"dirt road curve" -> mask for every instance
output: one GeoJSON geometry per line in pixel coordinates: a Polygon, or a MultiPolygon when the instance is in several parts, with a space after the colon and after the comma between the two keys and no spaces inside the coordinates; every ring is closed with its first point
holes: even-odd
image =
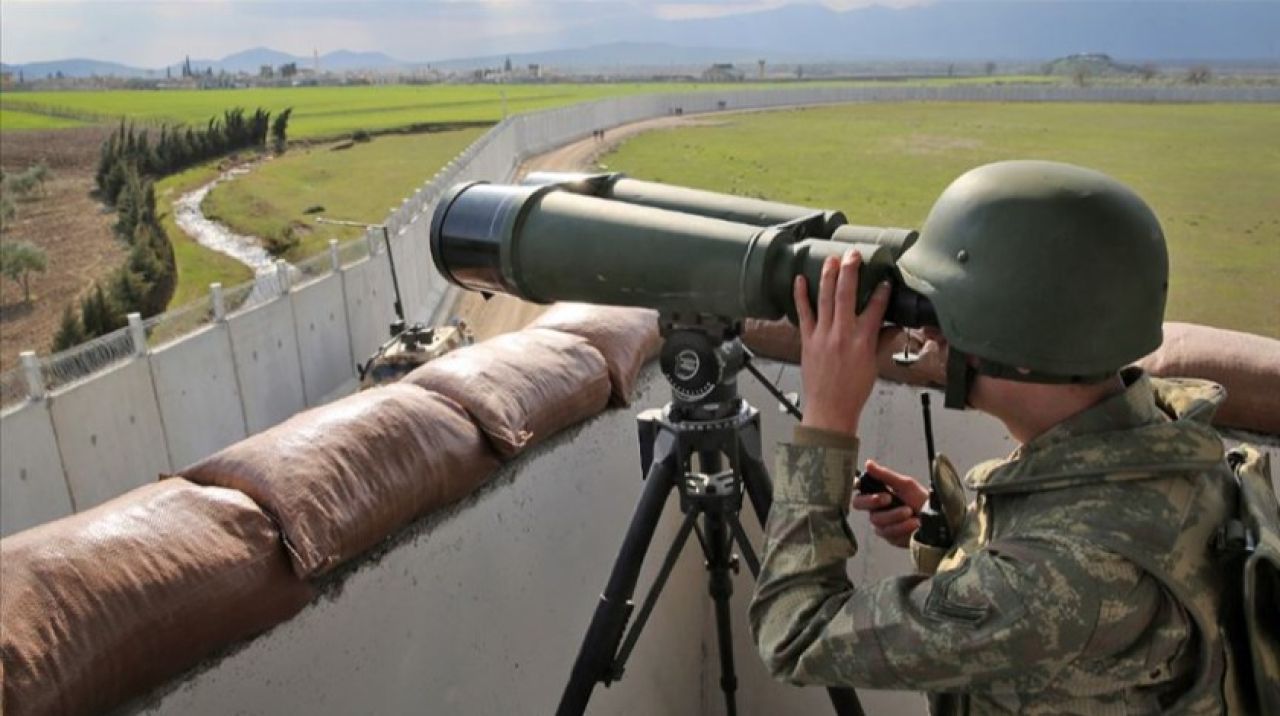
{"type": "MultiPolygon", "coordinates": [[[[556,149],[528,160],[518,170],[519,178],[533,171],[589,171],[595,169],[599,158],[622,141],[641,132],[708,122],[709,120],[683,117],[665,117],[643,121],[608,130],[603,140],[588,138],[556,149]]],[[[478,340],[522,328],[539,315],[546,307],[499,294],[486,301],[477,294],[467,292],[459,305],[457,314],[471,326],[478,340]]]]}

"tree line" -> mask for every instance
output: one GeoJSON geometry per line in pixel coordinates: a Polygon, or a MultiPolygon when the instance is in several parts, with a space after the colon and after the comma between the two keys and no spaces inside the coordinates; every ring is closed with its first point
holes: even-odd
{"type": "Polygon", "coordinates": [[[138,312],[145,318],[164,311],[176,288],[177,271],[174,249],[156,211],[154,180],[240,149],[265,148],[269,137],[276,152],[282,154],[287,144],[287,127],[292,108],[282,111],[272,123],[269,111],[258,108],[252,115],[237,107],[209,120],[203,128],[187,127],[174,128],[162,127],[153,141],[151,133],[124,121],[102,144],[95,180],[100,197],[117,210],[114,234],[129,247],[129,260],[108,278],[107,285],[97,284],[80,302],[79,311],[67,306],[54,341],[54,350],[63,350],[90,338],[104,335],[125,326],[127,313],[138,312]]]}
{"type": "Polygon", "coordinates": [[[149,131],[123,122],[107,139],[102,146],[95,178],[98,189],[105,201],[114,204],[130,170],[142,176],[159,177],[175,173],[200,163],[242,149],[266,147],[269,135],[276,153],[282,153],[287,143],[287,127],[292,109],[285,109],[272,122],[270,112],[260,108],[249,116],[242,107],[224,111],[223,117],[211,117],[204,128],[162,126],[154,142],[149,131]]]}

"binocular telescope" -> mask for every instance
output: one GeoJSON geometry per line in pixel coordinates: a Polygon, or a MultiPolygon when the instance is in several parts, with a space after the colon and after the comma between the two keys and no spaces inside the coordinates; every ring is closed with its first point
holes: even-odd
{"type": "Polygon", "coordinates": [[[520,185],[466,183],[457,185],[439,202],[432,219],[430,239],[434,265],[449,282],[473,291],[506,293],[536,303],[566,301],[653,308],[667,314],[712,316],[726,320],[796,318],[793,288],[796,275],[807,276],[811,304],[815,304],[824,260],[856,250],[862,257],[856,306],[860,312],[877,284],[887,279],[893,288],[885,320],[908,328],[938,324],[932,304],[903,283],[895,264],[919,237],[915,230],[850,225],[842,213],[632,179],[619,174],[533,173],[520,185]]]}

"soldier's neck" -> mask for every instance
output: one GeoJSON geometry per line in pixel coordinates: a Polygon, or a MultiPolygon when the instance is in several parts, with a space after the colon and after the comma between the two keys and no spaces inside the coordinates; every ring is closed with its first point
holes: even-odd
{"type": "Polygon", "coordinates": [[[982,376],[975,383],[973,405],[1001,421],[1014,439],[1020,444],[1025,444],[1062,422],[1123,391],[1125,386],[1119,376],[1099,383],[1080,385],[1026,383],[990,378],[982,376]]]}

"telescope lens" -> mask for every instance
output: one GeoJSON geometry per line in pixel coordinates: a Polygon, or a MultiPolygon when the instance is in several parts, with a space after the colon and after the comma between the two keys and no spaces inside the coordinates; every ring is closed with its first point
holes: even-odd
{"type": "Polygon", "coordinates": [[[473,183],[456,186],[441,202],[433,217],[430,235],[433,260],[438,271],[453,283],[472,290],[495,292],[516,293],[515,287],[507,284],[501,269],[503,236],[509,233],[523,204],[538,191],[537,187],[518,187],[473,183]]]}

